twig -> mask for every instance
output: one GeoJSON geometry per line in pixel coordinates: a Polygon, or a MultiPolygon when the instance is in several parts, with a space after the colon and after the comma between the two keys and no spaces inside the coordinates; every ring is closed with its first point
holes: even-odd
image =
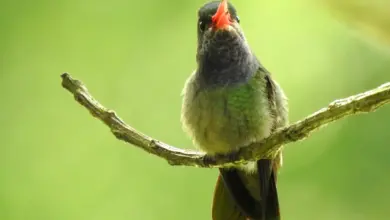
{"type": "Polygon", "coordinates": [[[179,149],[152,138],[134,129],[117,116],[115,112],[106,108],[91,96],[84,84],[80,81],[72,78],[68,73],[61,74],[62,80],[62,86],[75,96],[76,101],[88,109],[93,116],[99,119],[103,122],[110,128],[112,133],[119,139],[136,146],[150,153],[167,160],[170,165],[178,165],[202,167],[223,167],[258,159],[263,158],[277,150],[283,145],[305,139],[310,133],[327,124],[350,115],[372,112],[383,105],[390,102],[390,83],[386,83],[372,90],[332,102],[328,106],[297,122],[276,131],[260,142],[249,145],[232,154],[226,155],[216,155],[212,156],[196,151],[179,149]]]}

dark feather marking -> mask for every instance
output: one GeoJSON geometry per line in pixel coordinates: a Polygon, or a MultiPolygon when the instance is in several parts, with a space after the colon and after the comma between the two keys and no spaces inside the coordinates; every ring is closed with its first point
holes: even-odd
{"type": "Polygon", "coordinates": [[[214,194],[214,198],[212,208],[212,219],[215,220],[249,220],[237,205],[236,203],[231,196],[230,193],[226,187],[221,175],[219,175],[218,178],[216,185],[214,194]]]}
{"type": "Polygon", "coordinates": [[[193,89],[196,90],[194,92],[193,99],[196,99],[200,92],[201,91],[199,86],[195,86],[197,87],[193,89]]]}
{"type": "Polygon", "coordinates": [[[234,200],[241,211],[247,216],[252,219],[259,219],[263,214],[259,212],[263,211],[256,208],[258,204],[255,199],[251,196],[249,192],[241,180],[238,174],[236,169],[219,169],[224,183],[229,192],[229,193],[234,200]]]}
{"type": "Polygon", "coordinates": [[[223,101],[224,113],[225,116],[230,116],[228,109],[228,101],[226,97],[225,97],[223,101]]]}
{"type": "Polygon", "coordinates": [[[203,137],[207,142],[208,138],[208,130],[206,129],[204,129],[203,137]]]}
{"type": "Polygon", "coordinates": [[[224,97],[223,104],[223,108],[224,114],[228,121],[231,121],[232,119],[231,114],[229,110],[228,104],[228,100],[227,97],[224,97]]]}
{"type": "Polygon", "coordinates": [[[268,159],[262,159],[257,161],[258,176],[260,184],[260,192],[262,209],[263,215],[263,219],[265,219],[266,212],[267,208],[267,200],[269,189],[269,182],[271,173],[272,165],[272,160],[268,159]]]}
{"type": "Polygon", "coordinates": [[[250,129],[249,126],[249,120],[246,114],[243,116],[243,120],[245,124],[244,128],[245,127],[246,129],[250,129]]]}
{"type": "Polygon", "coordinates": [[[268,99],[270,112],[273,119],[273,123],[271,131],[273,131],[275,130],[277,125],[276,122],[277,113],[276,104],[276,100],[275,102],[276,97],[275,90],[275,86],[272,79],[271,78],[269,73],[268,72],[265,74],[266,86],[267,93],[268,99]]]}
{"type": "Polygon", "coordinates": [[[276,174],[274,170],[271,174],[269,182],[270,183],[269,188],[267,199],[266,216],[266,220],[280,220],[281,216],[280,215],[280,210],[279,206],[277,190],[276,185],[276,174]]]}

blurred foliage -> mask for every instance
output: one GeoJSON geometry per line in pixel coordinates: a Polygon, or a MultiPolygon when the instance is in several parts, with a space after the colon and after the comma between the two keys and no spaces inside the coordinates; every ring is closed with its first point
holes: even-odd
{"type": "MultiPolygon", "coordinates": [[[[67,71],[85,82],[94,96],[107,106],[116,110],[124,120],[139,130],[176,146],[191,147],[191,140],[182,132],[179,120],[181,100],[179,95],[185,80],[195,67],[196,9],[206,1],[202,0],[186,1],[122,1],[57,0],[16,1],[4,0],[0,2],[0,88],[1,110],[0,119],[2,143],[0,149],[0,220],[69,220],[180,219],[210,219],[210,209],[217,170],[185,167],[171,167],[164,161],[116,140],[104,125],[94,119],[60,87],[60,73],[67,71]]],[[[390,55],[356,36],[339,17],[333,17],[327,7],[317,1],[301,0],[284,1],[258,0],[236,1],[236,5],[249,43],[289,96],[292,121],[298,120],[334,100],[375,87],[389,80],[390,55]]],[[[390,201],[390,177],[387,173],[390,165],[390,153],[388,136],[390,108],[385,107],[374,113],[345,119],[323,129],[305,141],[289,145],[285,151],[285,165],[280,174],[279,185],[282,214],[285,219],[345,220],[388,219],[390,212],[387,205],[390,201]]],[[[384,33],[389,31],[370,15],[365,25],[384,33]]],[[[382,13],[384,19],[389,20],[390,14],[382,13]]]]}
{"type": "Polygon", "coordinates": [[[324,0],[326,4],[330,7],[332,14],[336,15],[342,21],[349,25],[353,28],[359,30],[364,36],[372,38],[382,44],[384,44],[388,47],[390,47],[390,1],[386,0],[345,0],[341,1],[337,0],[324,0]]]}

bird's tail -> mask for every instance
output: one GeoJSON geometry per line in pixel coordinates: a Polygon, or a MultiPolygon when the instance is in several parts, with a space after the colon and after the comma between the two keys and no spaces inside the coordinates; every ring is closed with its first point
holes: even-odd
{"type": "Polygon", "coordinates": [[[273,172],[272,172],[270,180],[270,184],[268,192],[267,200],[265,209],[266,217],[265,219],[268,220],[279,220],[281,219],[280,212],[278,197],[278,195],[276,186],[275,175],[277,175],[273,172]]]}
{"type": "Polygon", "coordinates": [[[244,182],[240,177],[239,173],[240,171],[236,169],[220,169],[220,174],[217,181],[214,194],[214,198],[212,210],[212,220],[280,220],[278,196],[276,186],[276,173],[272,166],[272,160],[259,160],[257,163],[258,171],[257,175],[254,175],[254,178],[258,178],[261,201],[254,199],[244,182]]]}
{"type": "Polygon", "coordinates": [[[225,186],[224,182],[221,175],[219,175],[216,185],[214,195],[212,210],[212,220],[247,220],[247,218],[240,209],[232,198],[228,190],[225,186]]]}
{"type": "Polygon", "coordinates": [[[257,162],[258,174],[260,184],[261,206],[263,211],[261,220],[280,220],[280,212],[276,182],[277,169],[274,165],[274,161],[269,159],[262,159],[257,162]]]}

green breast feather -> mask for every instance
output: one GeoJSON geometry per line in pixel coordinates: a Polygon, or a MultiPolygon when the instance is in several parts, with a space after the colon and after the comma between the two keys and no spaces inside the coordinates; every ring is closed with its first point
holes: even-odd
{"type": "Polygon", "coordinates": [[[265,76],[264,72],[258,71],[251,80],[246,83],[233,86],[228,86],[221,88],[202,88],[199,86],[196,73],[193,73],[188,80],[183,91],[182,122],[185,129],[192,137],[197,146],[208,153],[225,153],[259,140],[269,135],[273,121],[270,115],[269,104],[267,96],[265,76]]]}

